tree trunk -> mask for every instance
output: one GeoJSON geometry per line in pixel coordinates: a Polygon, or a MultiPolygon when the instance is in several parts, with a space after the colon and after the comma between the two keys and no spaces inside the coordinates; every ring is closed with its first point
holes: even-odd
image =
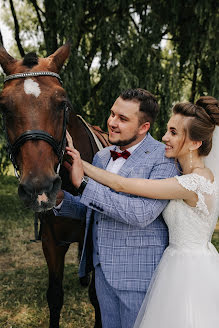
{"type": "Polygon", "coordinates": [[[193,103],[194,103],[195,98],[196,94],[196,88],[197,80],[198,64],[198,59],[196,56],[194,67],[192,82],[191,93],[189,101],[193,103]]]}
{"type": "Polygon", "coordinates": [[[46,0],[44,1],[45,9],[45,14],[46,22],[45,31],[44,35],[47,53],[49,55],[54,52],[58,48],[57,35],[57,10],[55,2],[50,0],[46,0]]]}
{"type": "Polygon", "coordinates": [[[3,40],[1,30],[0,31],[0,45],[1,45],[5,46],[3,44],[3,40]]]}

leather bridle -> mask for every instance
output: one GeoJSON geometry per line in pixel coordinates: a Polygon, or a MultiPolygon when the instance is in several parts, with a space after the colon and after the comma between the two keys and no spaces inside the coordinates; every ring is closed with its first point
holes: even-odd
{"type": "MultiPolygon", "coordinates": [[[[21,146],[27,141],[32,140],[42,140],[46,142],[51,145],[54,151],[58,158],[58,163],[56,171],[58,175],[60,168],[65,150],[66,142],[66,133],[67,117],[67,113],[69,109],[68,105],[66,104],[64,109],[63,126],[62,136],[60,142],[58,141],[52,136],[48,132],[41,130],[28,130],[23,133],[17,138],[13,144],[11,144],[8,135],[7,130],[5,125],[7,144],[8,153],[11,161],[14,167],[15,172],[15,176],[20,180],[19,170],[18,163],[17,165],[16,157],[19,151],[21,146]]],[[[57,78],[62,85],[61,79],[59,75],[53,72],[45,71],[40,72],[36,72],[20,73],[7,76],[4,80],[4,83],[10,80],[14,79],[30,77],[43,76],[51,76],[57,78]]]]}

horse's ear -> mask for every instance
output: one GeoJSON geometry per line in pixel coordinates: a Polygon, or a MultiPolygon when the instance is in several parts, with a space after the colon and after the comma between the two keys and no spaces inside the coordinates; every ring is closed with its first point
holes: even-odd
{"type": "Polygon", "coordinates": [[[71,47],[70,42],[68,42],[56,50],[53,54],[46,58],[49,60],[49,64],[48,69],[54,72],[59,73],[64,63],[69,56],[70,54],[70,49],[71,47]]]}
{"type": "Polygon", "coordinates": [[[13,73],[14,68],[14,64],[18,61],[13,58],[13,57],[9,55],[1,43],[0,44],[0,64],[2,67],[4,72],[8,75],[12,73],[13,73]]]}

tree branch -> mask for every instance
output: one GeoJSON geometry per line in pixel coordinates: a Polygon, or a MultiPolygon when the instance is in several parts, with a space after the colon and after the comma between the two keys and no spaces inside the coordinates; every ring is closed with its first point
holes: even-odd
{"type": "Polygon", "coordinates": [[[197,76],[199,64],[198,66],[198,58],[196,57],[194,65],[194,68],[192,82],[191,93],[189,101],[193,103],[195,98],[196,92],[197,76]]]}
{"type": "Polygon", "coordinates": [[[44,36],[46,47],[47,53],[48,55],[54,52],[58,48],[57,33],[57,7],[56,2],[53,2],[53,5],[51,5],[51,1],[47,0],[44,0],[45,12],[45,20],[46,18],[45,25],[45,32],[44,36]]]}
{"type": "Polygon", "coordinates": [[[0,43],[3,47],[3,40],[1,30],[0,31],[0,43]]]}
{"type": "Polygon", "coordinates": [[[139,30],[138,26],[131,15],[130,13],[129,16],[137,31],[139,34],[139,30]]]}
{"type": "Polygon", "coordinates": [[[38,0],[29,0],[33,5],[36,10],[37,8],[37,11],[41,12],[41,14],[45,15],[44,11],[38,6],[37,1],[38,0]]]}
{"type": "Polygon", "coordinates": [[[15,39],[17,43],[18,48],[21,55],[23,58],[25,55],[25,53],[23,47],[22,47],[19,35],[20,30],[16,14],[13,2],[13,0],[9,0],[12,14],[14,20],[15,32],[15,39]]]}
{"type": "Polygon", "coordinates": [[[32,4],[36,12],[39,23],[43,33],[45,36],[45,31],[44,24],[41,18],[40,11],[41,13],[41,14],[45,15],[45,14],[38,5],[36,0],[29,0],[32,4]]]}

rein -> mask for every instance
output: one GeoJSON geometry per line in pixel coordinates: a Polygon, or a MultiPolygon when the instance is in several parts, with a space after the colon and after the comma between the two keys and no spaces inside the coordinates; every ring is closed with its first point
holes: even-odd
{"type": "MultiPolygon", "coordinates": [[[[58,164],[56,172],[58,175],[60,168],[61,164],[65,150],[66,142],[66,127],[68,106],[66,104],[64,111],[63,124],[63,128],[62,135],[60,143],[52,136],[48,132],[41,130],[28,130],[23,133],[17,138],[13,144],[11,144],[7,133],[7,129],[5,127],[6,133],[7,146],[9,157],[14,167],[15,172],[15,176],[20,180],[20,176],[18,172],[20,170],[16,161],[16,157],[19,151],[21,146],[27,141],[32,140],[42,140],[50,144],[58,158],[58,164]]],[[[41,76],[49,76],[57,78],[62,85],[61,79],[59,75],[53,72],[45,71],[41,72],[36,72],[20,73],[7,76],[4,80],[4,84],[5,83],[10,80],[21,78],[41,76]]]]}

